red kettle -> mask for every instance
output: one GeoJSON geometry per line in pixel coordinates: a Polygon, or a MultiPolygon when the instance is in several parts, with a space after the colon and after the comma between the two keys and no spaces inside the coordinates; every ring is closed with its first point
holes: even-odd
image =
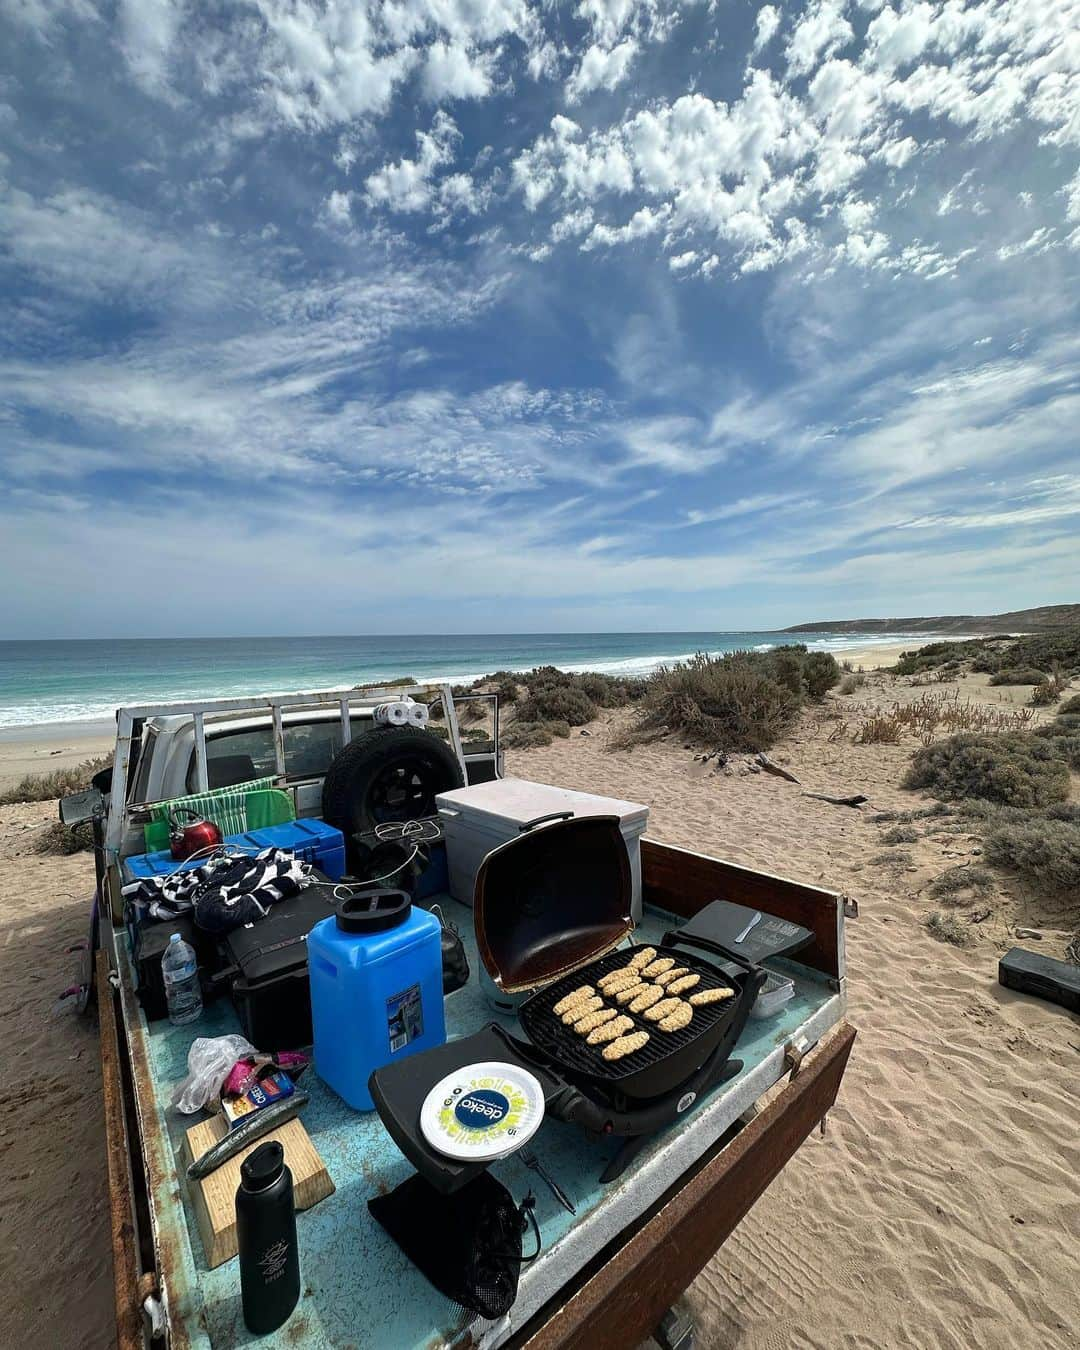
{"type": "Polygon", "coordinates": [[[212,848],[221,844],[223,835],[217,825],[201,816],[191,808],[175,807],[169,811],[170,841],[171,856],[177,860],[186,860],[196,853],[209,852],[212,848]],[[185,824],[183,817],[191,818],[185,824]]]}

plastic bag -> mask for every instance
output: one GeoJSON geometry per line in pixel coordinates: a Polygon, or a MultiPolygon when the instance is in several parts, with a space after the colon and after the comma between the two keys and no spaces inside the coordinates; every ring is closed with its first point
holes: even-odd
{"type": "Polygon", "coordinates": [[[227,1035],[214,1038],[198,1038],[191,1045],[188,1056],[189,1075],[173,1094],[172,1103],[180,1113],[190,1114],[209,1106],[215,1106],[224,1082],[237,1060],[257,1054],[255,1048],[246,1038],[239,1035],[227,1035]]]}

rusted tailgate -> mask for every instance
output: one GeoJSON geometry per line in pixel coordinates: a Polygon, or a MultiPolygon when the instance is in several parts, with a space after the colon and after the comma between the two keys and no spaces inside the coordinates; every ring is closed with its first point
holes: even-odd
{"type": "Polygon", "coordinates": [[[136,1350],[144,1345],[143,1315],[138,1300],[139,1268],[121,1064],[122,1053],[117,1022],[117,994],[110,981],[110,967],[105,950],[98,950],[95,957],[106,1140],[106,1150],[113,1257],[117,1342],[121,1350],[136,1350]]]}
{"type": "Polygon", "coordinates": [[[546,1308],[510,1342],[516,1350],[626,1350],[644,1340],[753,1206],[835,1100],[857,1032],[843,1022],[803,1062],[796,1076],[733,1140],[710,1151],[695,1172],[671,1190],[637,1232],[607,1256],[593,1273],[586,1272],[580,1287],[560,1305],[546,1308]]]}

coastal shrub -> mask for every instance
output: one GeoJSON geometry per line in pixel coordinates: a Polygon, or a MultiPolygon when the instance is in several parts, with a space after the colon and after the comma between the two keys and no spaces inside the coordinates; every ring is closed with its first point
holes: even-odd
{"type": "Polygon", "coordinates": [[[494,691],[498,696],[501,705],[512,705],[517,702],[519,694],[519,687],[516,677],[508,676],[499,680],[494,691]]]}
{"type": "Polygon", "coordinates": [[[900,740],[904,725],[900,718],[892,714],[881,714],[869,717],[856,734],[853,741],[858,744],[897,744],[900,740]]]}
{"type": "Polygon", "coordinates": [[[1034,817],[1028,820],[1002,824],[990,829],[985,840],[985,855],[988,861],[1012,869],[1027,880],[1048,890],[1064,892],[1080,892],[1080,824],[1075,821],[1034,817]]]}
{"type": "Polygon", "coordinates": [[[518,706],[518,717],[525,722],[565,721],[572,726],[581,726],[595,719],[598,713],[597,706],[582,689],[572,686],[547,685],[531,689],[518,706]]]}
{"type": "Polygon", "coordinates": [[[1067,799],[1069,792],[1069,775],[1065,760],[1050,741],[1026,733],[1009,733],[995,736],[962,733],[916,751],[901,786],[911,789],[927,789],[940,798],[951,800],[974,797],[1013,806],[1028,807],[1042,806],[1067,799]]]}
{"type": "Polygon", "coordinates": [[[989,679],[989,685],[1041,685],[1046,683],[1048,677],[1044,672],[1031,668],[1009,667],[996,671],[989,679]]]}
{"type": "Polygon", "coordinates": [[[963,947],[967,945],[969,940],[969,933],[956,916],[943,914],[939,911],[933,911],[925,918],[925,925],[933,936],[954,946],[963,947]]]}
{"type": "Polygon", "coordinates": [[[112,765],[112,756],[89,759],[74,767],[57,769],[45,774],[24,776],[16,785],[0,793],[0,805],[50,800],[85,790],[90,787],[93,776],[112,765]]]}
{"type": "Polygon", "coordinates": [[[820,698],[841,680],[841,671],[836,659],[830,653],[820,652],[811,652],[806,656],[802,666],[802,677],[805,683],[807,694],[812,698],[820,698]]]}
{"type": "Polygon", "coordinates": [[[1047,706],[1053,704],[1061,697],[1062,684],[1056,679],[1052,678],[1036,685],[1033,689],[1030,701],[1032,707],[1047,706]]]}
{"type": "Polygon", "coordinates": [[[1059,719],[1062,715],[1075,715],[1080,718],[1080,694],[1076,694],[1071,696],[1062,703],[1058,710],[1059,719]]]}
{"type": "Polygon", "coordinates": [[[858,689],[863,687],[866,683],[866,675],[861,672],[851,672],[844,675],[840,681],[838,688],[838,693],[847,696],[852,694],[858,689]]]}
{"type": "Polygon", "coordinates": [[[897,844],[911,843],[917,841],[920,837],[920,832],[911,825],[896,825],[882,835],[882,842],[892,845],[897,844]]]}
{"type": "Polygon", "coordinates": [[[35,842],[35,851],[41,854],[56,855],[71,855],[83,851],[92,851],[94,847],[92,830],[89,824],[75,829],[66,826],[58,820],[47,825],[35,842]]]}
{"type": "Polygon", "coordinates": [[[1080,673],[1080,627],[1073,626],[1016,639],[1009,646],[1000,666],[1024,667],[1045,670],[1058,667],[1066,674],[1080,673]]]}
{"type": "Polygon", "coordinates": [[[937,876],[930,884],[928,888],[930,894],[946,903],[956,904],[965,902],[966,898],[965,893],[973,891],[982,894],[992,888],[994,877],[986,867],[974,866],[951,867],[937,876]]]}
{"type": "Polygon", "coordinates": [[[518,719],[511,723],[502,734],[501,741],[504,747],[514,749],[526,749],[550,745],[555,735],[546,723],[534,721],[525,721],[518,719]]]}
{"type": "Polygon", "coordinates": [[[914,858],[910,850],[901,849],[883,850],[870,857],[869,861],[873,866],[897,867],[914,865],[914,858]]]}

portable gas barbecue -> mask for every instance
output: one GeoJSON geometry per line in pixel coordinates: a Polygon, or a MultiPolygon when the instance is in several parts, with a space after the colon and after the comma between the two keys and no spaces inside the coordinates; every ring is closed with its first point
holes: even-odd
{"type": "Polygon", "coordinates": [[[369,1085],[383,1124],[418,1171],[442,1191],[457,1190],[486,1166],[447,1158],[429,1146],[419,1129],[419,1111],[430,1088],[452,1071],[483,1061],[514,1062],[530,1070],[542,1084],[546,1114],[579,1125],[594,1136],[623,1136],[627,1141],[602,1174],[603,1182],[617,1178],[652,1134],[673,1122],[711,1088],[742,1070],[742,1063],[731,1056],[767,974],[758,963],[765,958],[791,953],[812,939],[808,930],[737,905],[714,902],[683,928],[665,933],[657,949],[701,977],[693,992],[714,988],[734,990],[734,998],[694,1008],[690,1025],[672,1033],[608,999],[650,1036],[644,1047],[614,1062],[603,1058],[603,1045],[590,1045],[552,1010],[567,993],[625,965],[642,946],[618,948],[631,932],[629,864],[617,817],[559,818],[523,825],[521,836],[490,853],[478,872],[474,898],[474,921],[481,960],[496,989],[499,1005],[522,998],[516,1009],[523,1038],[495,1021],[478,1033],[375,1071],[369,1085]]]}

